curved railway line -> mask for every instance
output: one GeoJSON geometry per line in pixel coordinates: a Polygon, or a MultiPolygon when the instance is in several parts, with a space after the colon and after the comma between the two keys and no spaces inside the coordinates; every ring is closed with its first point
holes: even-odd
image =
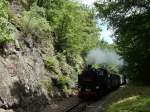
{"type": "Polygon", "coordinates": [[[112,90],[112,92],[105,95],[104,95],[100,98],[95,101],[81,101],[73,106],[65,110],[64,112],[101,112],[103,104],[104,104],[104,102],[108,96],[109,97],[113,92],[112,90]]]}
{"type": "Polygon", "coordinates": [[[90,103],[88,102],[84,102],[82,101],[77,104],[71,107],[64,112],[83,112],[90,103]]]}

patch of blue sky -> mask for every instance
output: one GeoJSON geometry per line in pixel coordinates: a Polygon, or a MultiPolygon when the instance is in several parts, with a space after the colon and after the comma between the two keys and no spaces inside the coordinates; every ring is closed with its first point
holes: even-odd
{"type": "Polygon", "coordinates": [[[107,23],[103,21],[102,22],[99,18],[99,20],[97,20],[97,25],[102,31],[101,32],[101,36],[100,36],[102,39],[110,44],[114,43],[113,42],[112,37],[113,31],[109,29],[108,30],[107,23]]]}
{"type": "MultiPolygon", "coordinates": [[[[112,30],[108,30],[107,25],[107,23],[100,24],[103,22],[101,20],[97,20],[99,21],[96,23],[98,23],[98,27],[100,27],[101,31],[102,29],[101,36],[100,37],[105,41],[109,43],[110,44],[114,43],[113,42],[112,38],[111,37],[112,33],[113,35],[113,31],[112,30]]],[[[94,7],[94,2],[97,0],[74,0],[77,1],[80,3],[87,5],[91,7],[94,7]]]]}

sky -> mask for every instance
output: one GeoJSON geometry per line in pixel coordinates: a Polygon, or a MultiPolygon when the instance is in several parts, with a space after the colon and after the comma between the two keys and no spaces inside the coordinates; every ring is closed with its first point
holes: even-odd
{"type": "MultiPolygon", "coordinates": [[[[111,44],[112,43],[113,43],[111,36],[113,32],[112,31],[107,29],[107,24],[102,24],[104,25],[100,24],[103,22],[100,20],[98,20],[98,25],[102,30],[101,34],[101,38],[102,38],[107,42],[111,44]]],[[[91,6],[91,7],[94,6],[94,2],[97,0],[76,0],[84,4],[91,6]]]]}
{"type": "Polygon", "coordinates": [[[82,3],[92,6],[93,4],[96,0],[80,0],[82,3]]]}
{"type": "Polygon", "coordinates": [[[101,36],[104,40],[111,44],[112,42],[113,44],[113,41],[111,37],[111,36],[113,33],[113,31],[107,28],[107,26],[106,22],[104,23],[103,21],[99,20],[98,21],[99,24],[97,25],[102,29],[101,36]],[[103,24],[102,25],[102,23],[103,23],[103,24]]]}

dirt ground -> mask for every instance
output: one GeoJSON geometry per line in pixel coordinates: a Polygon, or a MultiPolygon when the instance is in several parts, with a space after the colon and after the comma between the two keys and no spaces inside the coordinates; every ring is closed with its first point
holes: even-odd
{"type": "Polygon", "coordinates": [[[62,99],[59,99],[55,101],[50,105],[49,105],[46,107],[45,108],[43,111],[44,112],[64,112],[71,107],[77,104],[81,101],[77,96],[75,96],[71,97],[62,99]]]}

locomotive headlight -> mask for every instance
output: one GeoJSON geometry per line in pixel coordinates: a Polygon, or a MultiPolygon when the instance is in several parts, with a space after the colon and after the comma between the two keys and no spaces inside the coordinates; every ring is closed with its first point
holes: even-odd
{"type": "Polygon", "coordinates": [[[96,86],[96,89],[99,89],[99,86],[96,86]]]}

